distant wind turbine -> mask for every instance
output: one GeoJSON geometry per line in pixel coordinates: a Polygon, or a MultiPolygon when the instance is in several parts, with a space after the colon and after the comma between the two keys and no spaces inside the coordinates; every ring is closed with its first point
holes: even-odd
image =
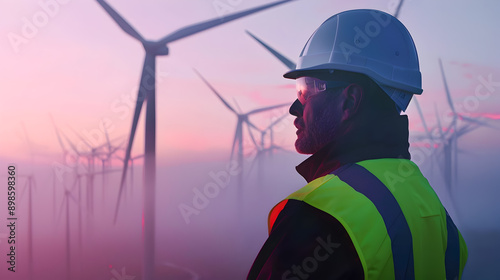
{"type": "Polygon", "coordinates": [[[156,56],[167,55],[169,52],[167,44],[217,26],[242,17],[285,3],[293,0],[287,0],[279,1],[244,11],[228,15],[221,18],[217,18],[182,28],[156,41],[145,40],[131,25],[103,0],[96,0],[115,21],[122,29],[122,30],[142,43],[146,53],[134,115],[128,144],[126,152],[115,213],[114,222],[116,223],[121,195],[126,177],[127,167],[130,157],[131,150],[139,117],[142,107],[144,101],[147,100],[145,133],[144,184],[143,227],[143,280],[149,280],[153,279],[155,262],[154,254],[155,234],[155,196],[156,174],[156,161],[155,156],[156,152],[156,88],[155,84],[156,72],[156,56]]]}
{"type": "Polygon", "coordinates": [[[279,123],[290,114],[287,112],[280,117],[274,120],[272,120],[270,124],[265,129],[259,130],[261,134],[261,143],[259,148],[251,163],[247,176],[250,176],[255,165],[258,160],[259,169],[258,172],[259,176],[257,177],[261,178],[262,169],[263,167],[261,163],[262,156],[267,153],[272,154],[273,150],[277,150],[288,151],[283,148],[274,144],[274,134],[273,127],[279,123]],[[265,139],[267,134],[269,134],[269,144],[267,148],[265,145],[265,139]]]}
{"type": "Polygon", "coordinates": [[[248,119],[251,115],[279,108],[289,105],[288,103],[281,104],[255,109],[246,113],[242,113],[234,109],[215,89],[198,71],[194,70],[196,73],[211,90],[222,102],[226,108],[233,112],[237,117],[237,123],[235,133],[231,150],[231,157],[232,159],[236,145],[238,146],[238,163],[241,164],[243,155],[243,125],[246,125],[251,138],[255,146],[258,147],[258,145],[253,137],[253,135],[250,131],[250,127],[251,128],[261,131],[248,119]]]}
{"type": "Polygon", "coordinates": [[[482,126],[492,127],[489,124],[475,118],[462,115],[456,112],[448,85],[441,59],[439,59],[439,64],[447,99],[447,102],[453,116],[451,122],[446,129],[445,134],[441,133],[441,137],[443,142],[444,148],[445,165],[444,176],[446,185],[451,194],[451,187],[458,183],[458,139],[468,133],[482,126]],[[467,122],[464,126],[458,127],[458,121],[461,120],[467,122]]]}
{"type": "MultiPolygon", "coordinates": [[[[419,97],[414,95],[412,99],[416,107],[423,126],[425,131],[426,136],[431,143],[431,148],[435,148],[435,140],[432,135],[431,131],[428,127],[423,114],[421,108],[419,104],[418,98],[419,97]]],[[[404,2],[404,0],[400,0],[397,6],[393,16],[396,18],[398,18],[402,7],[404,2]]],[[[435,170],[432,168],[435,158],[431,158],[431,171],[435,170]]],[[[441,167],[437,164],[440,169],[441,167]]]]}
{"type": "Polygon", "coordinates": [[[262,152],[267,152],[267,151],[272,153],[273,150],[284,150],[283,148],[276,145],[275,146],[274,139],[274,132],[273,128],[278,124],[284,119],[289,116],[288,112],[281,116],[270,123],[270,125],[263,130],[261,132],[261,142],[262,152]],[[265,149],[264,143],[264,139],[267,133],[269,133],[270,145],[266,148],[265,149]]]}

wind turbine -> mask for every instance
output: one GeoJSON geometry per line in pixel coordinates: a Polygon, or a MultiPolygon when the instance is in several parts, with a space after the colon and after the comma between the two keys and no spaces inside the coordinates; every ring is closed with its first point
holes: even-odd
{"type": "Polygon", "coordinates": [[[272,155],[273,150],[279,150],[288,151],[283,148],[274,144],[274,140],[273,133],[274,135],[273,127],[279,123],[290,114],[286,113],[276,119],[271,121],[270,125],[263,130],[259,130],[261,134],[261,142],[260,147],[257,151],[256,155],[252,160],[247,176],[250,176],[255,165],[257,160],[258,162],[259,168],[258,172],[259,176],[257,177],[261,178],[260,174],[262,173],[262,166],[261,161],[262,157],[265,153],[269,153],[272,155]],[[268,133],[270,138],[269,145],[266,149],[265,145],[265,138],[268,133]]]}
{"type": "Polygon", "coordinates": [[[482,126],[492,127],[490,125],[475,118],[462,115],[456,112],[450,92],[441,59],[439,59],[439,64],[445,90],[447,99],[447,102],[453,116],[451,122],[446,129],[445,134],[440,134],[444,144],[445,167],[444,176],[446,185],[450,192],[453,185],[458,183],[458,138],[482,126]],[[468,123],[458,128],[458,119],[468,123]]]}
{"type": "MultiPolygon", "coordinates": [[[[87,169],[84,173],[80,173],[78,168],[79,164],[76,164],[74,168],[74,175],[73,188],[78,187],[78,201],[74,200],[78,205],[78,221],[79,239],[78,241],[81,248],[82,216],[82,204],[81,181],[82,177],[87,177],[86,183],[87,187],[86,191],[86,195],[87,213],[90,213],[89,206],[89,187],[88,189],[89,183],[89,170],[87,169]]],[[[77,163],[79,162],[79,158],[85,156],[82,152],[78,151],[78,150],[72,141],[70,141],[68,137],[62,132],[62,136],[66,139],[66,141],[77,156],[77,163]]],[[[87,223],[90,224],[89,215],[87,215],[87,223]]],[[[65,191],[68,190],[64,187],[65,191]]]]}
{"type": "Polygon", "coordinates": [[[289,105],[288,103],[271,106],[255,109],[246,113],[242,113],[234,109],[213,87],[198,71],[194,70],[196,73],[203,81],[212,91],[223,103],[226,107],[236,115],[238,120],[237,122],[235,134],[233,141],[231,152],[231,159],[233,156],[236,145],[238,145],[238,163],[241,164],[243,156],[243,125],[247,126],[248,131],[255,146],[258,147],[258,145],[255,140],[249,128],[252,128],[261,131],[251,122],[248,117],[254,114],[263,112],[289,105]]]}
{"type": "Polygon", "coordinates": [[[122,30],[142,43],[146,53],[134,115],[132,125],[129,141],[126,152],[115,214],[114,222],[116,222],[123,185],[126,177],[127,167],[140,113],[144,100],[147,100],[145,133],[144,184],[143,227],[143,248],[144,252],[143,265],[143,280],[151,280],[154,276],[154,269],[155,261],[154,257],[155,231],[155,196],[156,174],[156,161],[155,157],[156,153],[156,104],[155,100],[156,96],[155,80],[156,76],[156,56],[165,55],[169,54],[167,44],[228,22],[272,7],[292,1],[293,0],[284,0],[275,2],[237,13],[231,14],[221,18],[217,18],[182,28],[156,41],[145,40],[131,25],[103,0],[96,0],[115,21],[122,29],[122,30]]]}
{"type": "Polygon", "coordinates": [[[68,161],[67,159],[69,152],[65,145],[58,128],[54,120],[53,115],[49,114],[57,139],[62,151],[62,162],[54,162],[52,167],[53,173],[53,206],[54,216],[55,218],[56,206],[56,177],[61,182],[63,187],[65,187],[65,177],[64,175],[68,168],[70,170],[72,169],[68,165],[68,161]]]}
{"type": "MultiPolygon", "coordinates": [[[[262,150],[264,151],[268,151],[272,153],[272,151],[276,149],[283,150],[284,150],[282,147],[275,145],[274,140],[274,132],[273,127],[280,123],[283,119],[289,116],[288,112],[271,122],[269,126],[263,130],[261,132],[261,137],[264,138],[267,133],[269,133],[270,141],[269,147],[262,150]]],[[[264,147],[264,145],[261,146],[264,147]]]]}
{"type": "MultiPolygon", "coordinates": [[[[95,166],[95,159],[97,158],[101,159],[101,156],[106,156],[109,158],[112,153],[116,152],[119,148],[111,149],[111,144],[108,142],[102,144],[98,146],[93,146],[82,136],[74,130],[75,135],[89,148],[89,152],[85,153],[84,154],[87,160],[87,170],[86,174],[87,178],[87,207],[90,215],[88,216],[93,216],[94,210],[94,187],[95,175],[102,174],[104,179],[106,172],[97,172],[95,166]],[[108,153],[102,152],[100,151],[107,146],[109,150],[108,153]]],[[[103,165],[104,170],[104,161],[102,161],[103,165]]],[[[82,153],[79,154],[82,155],[82,153]]]]}

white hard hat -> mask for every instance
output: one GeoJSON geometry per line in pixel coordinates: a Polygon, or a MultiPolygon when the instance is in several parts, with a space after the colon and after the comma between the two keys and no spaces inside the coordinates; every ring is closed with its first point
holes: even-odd
{"type": "Polygon", "coordinates": [[[283,77],[294,79],[301,76],[306,76],[311,70],[340,70],[364,74],[368,76],[382,88],[396,104],[399,109],[405,111],[413,94],[422,94],[421,76],[416,48],[411,36],[406,28],[398,19],[387,13],[375,10],[362,9],[342,12],[329,18],[312,34],[301,53],[295,70],[286,73],[283,77]]]}

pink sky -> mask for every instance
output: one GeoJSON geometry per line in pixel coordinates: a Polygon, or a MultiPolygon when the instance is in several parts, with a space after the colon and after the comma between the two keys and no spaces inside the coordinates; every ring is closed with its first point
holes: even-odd
{"type": "MultiPolygon", "coordinates": [[[[18,1],[6,3],[0,14],[2,18],[0,47],[1,75],[0,91],[3,97],[0,109],[1,156],[12,159],[29,157],[22,127],[23,122],[35,149],[50,154],[58,154],[60,150],[49,118],[50,112],[60,127],[73,141],[77,139],[71,129],[99,140],[96,134],[103,119],[112,123],[111,138],[129,135],[132,116],[129,100],[135,97],[144,56],[142,46],[118,27],[95,1],[69,1],[65,4],[48,0],[39,2],[18,1]],[[36,23],[40,26],[19,46],[11,44],[13,34],[22,36],[28,25],[36,23]],[[49,10],[39,3],[56,3],[49,10]]],[[[351,3],[318,0],[314,1],[295,1],[227,24],[170,44],[170,55],[157,58],[157,110],[158,152],[160,156],[182,157],[182,153],[205,154],[221,153],[223,157],[228,156],[237,120],[191,70],[194,66],[231,104],[235,98],[243,111],[278,103],[292,102],[294,98],[293,82],[280,77],[287,69],[243,32],[249,30],[294,61],[307,38],[322,21],[340,10],[367,7],[391,12],[396,1],[355,1],[351,3]]],[[[499,80],[498,57],[490,55],[496,52],[497,38],[487,34],[496,34],[495,28],[499,25],[494,9],[479,2],[469,3],[452,1],[428,2],[410,0],[405,2],[400,18],[413,35],[418,48],[423,76],[424,95],[419,99],[431,127],[434,123],[434,102],[443,115],[448,110],[437,61],[438,57],[442,58],[456,103],[463,103],[466,98],[472,96],[481,76],[493,75],[493,81],[499,80]]],[[[224,3],[233,11],[239,11],[271,1],[198,1],[196,5],[182,1],[110,1],[110,4],[120,13],[146,38],[159,38],[183,26],[218,16],[217,4],[224,3]]],[[[471,113],[498,113],[499,97],[494,93],[478,105],[471,113]]],[[[277,141],[291,149],[294,138],[293,118],[289,117],[277,141]]],[[[269,117],[281,115],[286,109],[257,117],[254,122],[263,128],[269,123],[269,117]]],[[[409,112],[412,129],[421,130],[421,124],[414,107],[410,105],[409,112]]],[[[140,154],[143,147],[142,116],[133,151],[140,154]]]]}
{"type": "MultiPolygon", "coordinates": [[[[157,58],[157,95],[158,213],[158,244],[161,260],[176,259],[180,264],[208,266],[217,263],[209,269],[221,274],[238,263],[239,274],[245,273],[266,236],[267,211],[278,201],[300,186],[303,181],[293,168],[302,158],[295,153],[284,153],[262,160],[249,177],[244,203],[240,204],[242,186],[236,187],[236,180],[190,225],[185,224],[177,208],[178,204],[192,201],[193,190],[211,182],[210,172],[225,170],[237,120],[194,73],[194,67],[233,105],[235,99],[243,111],[295,100],[294,82],[281,77],[288,70],[243,31],[248,30],[294,61],[312,32],[325,20],[334,14],[347,9],[370,8],[391,12],[399,0],[357,0],[353,1],[297,0],[169,44],[170,55],[157,58]],[[210,233],[208,241],[198,236],[205,231],[210,233]],[[242,216],[236,209],[245,210],[242,216]]],[[[4,0],[0,13],[0,163],[17,165],[19,174],[30,172],[31,153],[23,127],[29,136],[38,185],[34,198],[36,242],[35,249],[38,271],[53,275],[52,271],[62,273],[64,226],[53,218],[52,202],[59,209],[64,192],[52,193],[53,182],[65,188],[76,182],[73,170],[58,183],[54,181],[52,163],[61,161],[61,152],[50,118],[51,114],[61,130],[82,150],[86,147],[73,131],[96,145],[105,142],[101,122],[106,121],[111,139],[127,139],[132,121],[132,113],[145,52],[140,43],[123,32],[95,1],[47,0],[4,0]],[[14,36],[24,36],[23,43],[11,44],[14,36]],[[56,256],[45,266],[48,249],[56,256]],[[27,31],[37,21],[38,28],[27,31]]],[[[449,111],[437,59],[442,58],[455,106],[465,115],[474,116],[485,114],[495,119],[500,113],[500,68],[498,29],[500,1],[429,1],[406,0],[399,17],[412,34],[417,46],[423,78],[424,93],[419,99],[429,127],[436,126],[435,103],[439,111],[439,118],[445,126],[449,111]],[[490,94],[477,95],[475,91],[486,79],[494,82],[490,94]]],[[[499,130],[481,128],[460,139],[459,182],[453,191],[460,194],[461,223],[471,228],[498,227],[497,209],[498,186],[499,130]]],[[[157,39],[186,25],[220,16],[214,5],[226,4],[230,11],[240,11],[266,3],[272,0],[125,1],[107,1],[147,39],[157,39]]],[[[90,246],[88,259],[97,264],[94,268],[111,279],[110,266],[120,268],[124,262],[115,259],[111,263],[107,257],[140,257],[129,244],[139,241],[141,204],[139,192],[141,170],[136,166],[134,195],[126,200],[118,227],[110,225],[116,200],[119,175],[110,176],[109,187],[98,189],[99,230],[106,235],[84,245],[93,244],[106,253],[95,253],[90,246]],[[130,252],[124,254],[114,253],[124,248],[130,252]]],[[[275,132],[275,142],[292,151],[295,135],[292,117],[287,117],[275,132]]],[[[428,156],[424,167],[444,204],[451,205],[441,177],[428,156]]],[[[261,129],[286,112],[286,108],[251,118],[261,129]]],[[[132,154],[143,153],[144,116],[140,117],[132,154]]],[[[410,104],[408,111],[412,133],[423,133],[422,125],[414,105],[410,104]]],[[[26,217],[26,195],[20,201],[21,216],[26,217]]],[[[473,256],[483,265],[482,254],[473,256]]],[[[24,227],[18,231],[25,234],[28,230],[24,227]]],[[[118,159],[113,165],[121,168],[118,159]]]]}

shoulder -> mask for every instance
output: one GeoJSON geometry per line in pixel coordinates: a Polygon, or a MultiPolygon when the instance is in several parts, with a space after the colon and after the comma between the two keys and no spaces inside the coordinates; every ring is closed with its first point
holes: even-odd
{"type": "Polygon", "coordinates": [[[260,275],[254,279],[294,279],[298,277],[305,279],[310,276],[314,279],[363,279],[364,272],[362,264],[352,240],[343,225],[333,216],[303,201],[294,199],[284,200],[284,207],[279,213],[266,242],[262,248],[252,268],[250,275],[260,275]],[[348,275],[348,278],[342,278],[348,275]]]}

